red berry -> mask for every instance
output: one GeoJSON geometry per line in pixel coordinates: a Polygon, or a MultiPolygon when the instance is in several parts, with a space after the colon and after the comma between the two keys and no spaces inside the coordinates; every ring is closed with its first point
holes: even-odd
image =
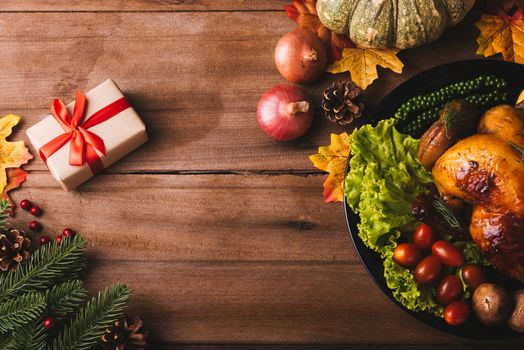
{"type": "Polygon", "coordinates": [[[42,227],[42,226],[39,222],[35,220],[30,222],[29,227],[31,231],[37,232],[41,231],[42,227]]]}
{"type": "Polygon", "coordinates": [[[49,243],[50,241],[50,240],[47,236],[43,235],[39,237],[39,244],[41,245],[45,245],[49,243]]]}
{"type": "Polygon", "coordinates": [[[73,230],[70,228],[65,228],[63,231],[62,235],[65,237],[71,237],[75,234],[73,230]]]}
{"type": "Polygon", "coordinates": [[[63,239],[63,236],[61,235],[57,235],[56,238],[55,238],[58,244],[59,245],[60,245],[63,239]]]}
{"type": "Polygon", "coordinates": [[[45,329],[50,330],[54,325],[54,319],[52,317],[49,317],[45,318],[42,324],[45,329]]]}
{"type": "Polygon", "coordinates": [[[21,201],[19,205],[20,205],[20,207],[24,210],[30,210],[33,204],[27,199],[25,199],[21,201]]]}
{"type": "Polygon", "coordinates": [[[33,205],[30,210],[30,213],[35,216],[39,216],[43,213],[42,212],[41,208],[35,205],[33,205]]]}

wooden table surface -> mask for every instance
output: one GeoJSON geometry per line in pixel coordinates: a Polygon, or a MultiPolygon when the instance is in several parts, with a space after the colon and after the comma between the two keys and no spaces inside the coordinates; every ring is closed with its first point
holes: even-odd
{"type": "MultiPolygon", "coordinates": [[[[367,275],[349,240],[341,204],[325,204],[322,197],[324,174],[314,169],[307,157],[329,141],[330,133],[350,130],[332,125],[319,112],[311,132],[297,142],[279,143],[270,140],[259,128],[254,117],[258,99],[265,90],[284,81],[273,65],[273,48],[279,37],[296,26],[281,10],[291,0],[174,0],[102,0],[82,1],[60,0],[2,0],[0,7],[0,114],[17,113],[24,118],[13,139],[26,139],[24,130],[45,116],[54,96],[70,101],[77,87],[87,91],[110,76],[117,82],[146,122],[151,141],[72,193],[63,192],[38,158],[30,163],[28,180],[13,199],[30,198],[47,209],[42,221],[51,235],[70,225],[89,240],[90,268],[86,278],[92,292],[118,280],[129,284],[134,291],[128,313],[142,316],[158,348],[195,349],[277,349],[290,347],[275,344],[296,344],[295,349],[316,348],[307,344],[346,344],[341,346],[323,345],[321,349],[354,348],[408,349],[457,348],[467,348],[472,341],[449,336],[415,320],[390,302],[367,275]],[[260,346],[226,344],[266,344],[260,346]]],[[[406,65],[401,75],[380,69],[380,78],[366,92],[366,102],[369,110],[396,85],[426,68],[461,59],[475,58],[477,30],[472,23],[479,15],[476,11],[437,42],[399,55],[406,65]]],[[[322,89],[336,79],[348,78],[326,74],[320,81],[306,87],[319,103],[322,89]]],[[[16,220],[26,223],[29,218],[20,212],[16,220]]]]}

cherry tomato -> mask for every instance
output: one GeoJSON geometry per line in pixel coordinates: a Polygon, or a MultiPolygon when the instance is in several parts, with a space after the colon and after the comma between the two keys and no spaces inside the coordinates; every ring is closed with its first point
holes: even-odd
{"type": "Polygon", "coordinates": [[[471,312],[470,307],[465,301],[461,300],[457,300],[448,305],[444,310],[444,318],[446,322],[450,325],[455,326],[461,325],[467,321],[469,317],[471,312]]]}
{"type": "Polygon", "coordinates": [[[414,274],[416,282],[420,284],[426,284],[431,282],[435,280],[438,276],[441,270],[442,266],[441,261],[437,257],[433,255],[429,255],[423,259],[418,264],[415,269],[415,274],[414,274]]]}
{"type": "Polygon", "coordinates": [[[462,284],[460,280],[457,276],[453,275],[448,275],[442,279],[438,286],[436,290],[436,297],[439,302],[444,305],[447,305],[456,300],[461,296],[463,290],[462,288],[462,284]]]}
{"type": "Polygon", "coordinates": [[[463,267],[462,272],[462,277],[467,286],[473,291],[480,285],[486,282],[485,274],[481,267],[475,264],[468,264],[463,267]]]}
{"type": "Polygon", "coordinates": [[[441,260],[444,265],[455,267],[461,267],[464,263],[464,256],[462,252],[458,248],[452,244],[444,240],[439,240],[432,245],[432,253],[436,256],[441,260]]]}
{"type": "Polygon", "coordinates": [[[421,259],[421,254],[419,249],[414,244],[410,243],[400,243],[394,250],[393,254],[393,258],[399,265],[406,266],[413,266],[417,264],[421,259]]]}
{"type": "Polygon", "coordinates": [[[432,246],[436,239],[435,234],[433,230],[430,226],[424,224],[420,224],[415,230],[413,236],[413,242],[421,251],[426,252],[430,252],[432,246]]]}

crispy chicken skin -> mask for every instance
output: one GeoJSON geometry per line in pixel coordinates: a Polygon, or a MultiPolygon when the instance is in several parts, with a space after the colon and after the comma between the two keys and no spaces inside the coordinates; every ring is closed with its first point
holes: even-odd
{"type": "Polygon", "coordinates": [[[481,203],[492,204],[510,209],[519,215],[524,217],[524,164],[520,152],[506,142],[494,135],[485,135],[477,134],[460,141],[445,152],[437,161],[432,171],[438,189],[441,194],[452,198],[457,197],[461,198],[468,202],[479,204],[481,203]]]}
{"type": "Polygon", "coordinates": [[[478,205],[474,207],[470,228],[470,233],[473,241],[478,245],[485,256],[497,269],[524,284],[524,219],[518,217],[510,211],[502,209],[493,208],[483,205],[478,205]]]}
{"type": "Polygon", "coordinates": [[[510,142],[524,149],[524,109],[518,109],[508,105],[499,105],[488,110],[481,119],[478,128],[478,132],[482,134],[493,134],[498,136],[505,141],[510,142]]]}
{"type": "Polygon", "coordinates": [[[524,284],[524,156],[516,147],[524,148],[524,113],[509,106],[498,106],[485,113],[479,125],[479,134],[463,139],[447,150],[437,161],[432,171],[438,189],[443,196],[460,198],[474,205],[470,228],[471,237],[495,268],[524,284]]]}

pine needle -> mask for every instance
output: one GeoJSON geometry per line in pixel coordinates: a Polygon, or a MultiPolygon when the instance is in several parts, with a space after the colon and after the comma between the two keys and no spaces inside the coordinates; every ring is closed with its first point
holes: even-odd
{"type": "Polygon", "coordinates": [[[65,237],[60,245],[56,242],[45,245],[41,247],[33,253],[29,261],[20,265],[18,269],[4,274],[0,274],[0,302],[24,292],[43,292],[56,284],[66,280],[77,278],[84,269],[86,264],[85,257],[83,251],[86,244],[85,240],[79,236],[65,237]]]}
{"type": "Polygon", "coordinates": [[[46,306],[45,300],[41,294],[37,293],[30,293],[11,299],[0,304],[0,333],[6,333],[25,325],[30,322],[40,317],[46,306]]]}
{"type": "Polygon", "coordinates": [[[131,292],[129,288],[124,284],[117,284],[107,288],[96,297],[92,298],[78,313],[74,319],[54,338],[52,350],[68,350],[72,349],[79,350],[89,350],[96,344],[108,325],[112,324],[122,316],[131,292]]]}
{"type": "Polygon", "coordinates": [[[47,350],[47,330],[43,327],[42,322],[42,318],[40,318],[23,327],[19,327],[13,332],[11,344],[8,349],[13,350],[47,350]]]}
{"type": "Polygon", "coordinates": [[[48,308],[47,312],[49,316],[59,319],[64,319],[69,315],[77,311],[83,303],[87,295],[87,292],[82,281],[80,280],[70,280],[54,286],[44,294],[48,308]]]}

